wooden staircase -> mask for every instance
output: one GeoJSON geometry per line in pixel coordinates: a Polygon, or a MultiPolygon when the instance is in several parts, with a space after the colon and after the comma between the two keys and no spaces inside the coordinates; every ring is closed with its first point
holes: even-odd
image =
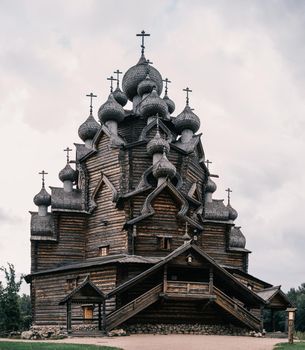
{"type": "Polygon", "coordinates": [[[235,317],[240,321],[246,325],[251,329],[260,330],[261,326],[261,321],[251,313],[247,310],[238,304],[231,298],[214,286],[214,292],[216,296],[216,298],[215,303],[235,317]]]}
{"type": "Polygon", "coordinates": [[[159,294],[161,293],[163,284],[159,284],[140,296],[129,303],[125,305],[119,309],[109,314],[106,318],[106,330],[109,331],[125,321],[155,302],[159,299],[159,294]]]}

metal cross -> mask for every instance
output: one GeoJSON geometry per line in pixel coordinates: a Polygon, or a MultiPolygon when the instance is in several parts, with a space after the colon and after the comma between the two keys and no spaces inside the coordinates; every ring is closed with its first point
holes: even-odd
{"type": "Polygon", "coordinates": [[[142,38],[141,47],[141,52],[142,56],[144,53],[145,47],[144,43],[145,45],[144,39],[145,41],[145,37],[149,37],[151,35],[147,33],[143,30],[142,30],[140,34],[137,34],[135,35],[142,38]]]}
{"type": "Polygon", "coordinates": [[[45,188],[45,175],[49,174],[43,170],[40,172],[39,171],[39,175],[42,175],[42,187],[45,188]]]}
{"type": "Polygon", "coordinates": [[[167,95],[168,89],[168,83],[172,83],[171,82],[168,78],[166,78],[162,81],[165,82],[165,95],[167,95]]]}
{"type": "Polygon", "coordinates": [[[186,89],[183,89],[183,91],[186,91],[186,103],[188,107],[189,104],[189,93],[193,91],[191,90],[187,87],[186,89]]]}
{"type": "Polygon", "coordinates": [[[86,97],[90,97],[90,114],[92,114],[92,107],[93,109],[92,103],[92,99],[95,97],[97,97],[97,95],[94,95],[91,91],[91,93],[86,95],[86,97]]]}
{"type": "Polygon", "coordinates": [[[228,196],[227,194],[228,200],[228,204],[230,204],[230,195],[232,192],[233,191],[229,188],[224,191],[228,192],[228,196]]]}
{"type": "Polygon", "coordinates": [[[213,163],[211,161],[207,159],[205,162],[208,169],[209,169],[209,165],[213,163]]]}
{"type": "Polygon", "coordinates": [[[113,91],[113,81],[114,81],[118,80],[112,77],[114,76],[112,76],[109,78],[106,79],[111,81],[110,90],[111,94],[113,91]]]}
{"type": "Polygon", "coordinates": [[[67,156],[66,154],[67,159],[67,163],[69,163],[69,153],[73,150],[68,147],[67,148],[63,150],[63,151],[67,152],[67,156]]]}
{"type": "Polygon", "coordinates": [[[116,77],[117,83],[117,87],[119,87],[119,75],[122,74],[123,74],[118,68],[117,70],[113,72],[113,73],[117,75],[117,79],[116,77]]]}

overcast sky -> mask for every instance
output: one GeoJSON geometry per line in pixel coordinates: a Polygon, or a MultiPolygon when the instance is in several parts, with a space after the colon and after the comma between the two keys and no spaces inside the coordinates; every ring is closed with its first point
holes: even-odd
{"type": "Polygon", "coordinates": [[[140,54],[139,39],[134,35],[144,29],[151,33],[146,45],[146,55],[163,76],[172,80],[168,93],[175,102],[177,114],[184,108],[185,98],[182,89],[188,86],[193,90],[190,102],[201,120],[202,140],[207,158],[213,161],[211,172],[218,174],[216,198],[225,198],[225,187],[233,188],[232,205],[240,212],[236,224],[240,224],[247,239],[247,248],[251,250],[249,272],[254,275],[275,285],[282,284],[284,291],[305,281],[305,235],[304,231],[305,145],[305,1],[281,0],[253,0],[133,1],[69,0],[24,1],[0,0],[0,114],[2,143],[0,209],[0,266],[12,262],[19,273],[30,273],[30,210],[35,210],[32,197],[40,190],[41,182],[38,173],[42,169],[48,170],[47,185],[61,186],[57,173],[65,166],[64,148],[80,141],[77,134],[78,127],[88,116],[88,101],[85,95],[92,91],[98,95],[95,104],[95,112],[107,97],[109,89],[107,78],[117,67],[124,72],[138,60],[140,54]]]}

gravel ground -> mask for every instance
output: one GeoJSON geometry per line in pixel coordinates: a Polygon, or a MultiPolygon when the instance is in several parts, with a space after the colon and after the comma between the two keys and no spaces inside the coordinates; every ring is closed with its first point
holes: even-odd
{"type": "Polygon", "coordinates": [[[272,350],[275,344],[281,342],[287,342],[286,339],[257,338],[249,337],[227,336],[216,336],[194,335],[132,335],[132,336],[109,338],[71,338],[55,341],[55,342],[87,344],[105,345],[117,347],[127,350],[208,350],[272,350]]]}

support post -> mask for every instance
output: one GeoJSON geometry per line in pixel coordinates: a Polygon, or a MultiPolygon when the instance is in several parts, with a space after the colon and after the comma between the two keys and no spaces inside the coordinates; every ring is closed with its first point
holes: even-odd
{"type": "Polygon", "coordinates": [[[262,304],[260,307],[260,324],[261,332],[263,332],[264,326],[264,307],[262,304]]]}
{"type": "Polygon", "coordinates": [[[166,293],[167,289],[167,265],[164,266],[163,281],[163,293],[166,293]]]}
{"type": "Polygon", "coordinates": [[[107,330],[106,329],[106,300],[103,300],[103,311],[102,309],[103,316],[102,314],[103,318],[103,331],[106,335],[107,330]]]}
{"type": "Polygon", "coordinates": [[[72,316],[71,307],[71,302],[70,299],[67,303],[67,332],[68,334],[71,333],[72,326],[71,321],[71,314],[72,316]]]}
{"type": "Polygon", "coordinates": [[[101,303],[98,303],[98,328],[100,332],[102,330],[102,326],[101,311],[101,303]]]}
{"type": "Polygon", "coordinates": [[[213,293],[213,268],[214,267],[210,266],[209,273],[209,294],[212,295],[213,293]]]}
{"type": "Polygon", "coordinates": [[[275,316],[274,311],[275,310],[271,309],[271,324],[272,332],[275,332],[275,316]]]}

